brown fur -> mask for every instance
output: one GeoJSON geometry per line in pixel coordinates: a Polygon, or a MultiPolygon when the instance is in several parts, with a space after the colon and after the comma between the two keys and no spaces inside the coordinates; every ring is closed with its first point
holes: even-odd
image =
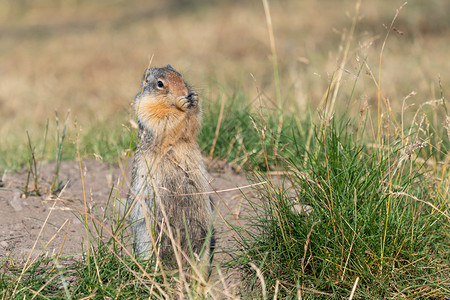
{"type": "Polygon", "coordinates": [[[155,251],[159,251],[159,256],[169,265],[175,260],[173,240],[177,241],[175,248],[180,248],[186,255],[195,254],[204,263],[208,262],[211,254],[210,250],[212,226],[212,213],[209,197],[203,194],[208,188],[207,176],[197,142],[197,135],[199,131],[201,118],[198,97],[184,81],[181,75],[168,65],[164,68],[147,69],[144,75],[141,91],[136,97],[135,106],[139,130],[139,140],[133,165],[132,189],[127,201],[131,211],[130,215],[135,237],[135,250],[137,255],[148,259],[155,251]]]}

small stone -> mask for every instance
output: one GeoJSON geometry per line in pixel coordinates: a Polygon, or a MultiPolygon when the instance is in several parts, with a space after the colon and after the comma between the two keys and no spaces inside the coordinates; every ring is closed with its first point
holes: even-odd
{"type": "Polygon", "coordinates": [[[16,223],[13,227],[14,230],[18,231],[22,230],[24,226],[23,225],[22,223],[16,223]]]}
{"type": "Polygon", "coordinates": [[[22,210],[21,202],[21,198],[20,197],[21,193],[19,192],[15,192],[13,195],[12,200],[11,198],[8,202],[10,206],[14,209],[14,211],[18,212],[18,211],[22,210]]]}
{"type": "Polygon", "coordinates": [[[9,245],[8,244],[6,241],[2,241],[1,243],[0,241],[0,246],[1,246],[6,249],[9,245]]]}
{"type": "Polygon", "coordinates": [[[311,206],[307,205],[296,204],[292,206],[291,211],[298,214],[299,215],[303,215],[308,216],[313,210],[313,208],[311,206]]]}

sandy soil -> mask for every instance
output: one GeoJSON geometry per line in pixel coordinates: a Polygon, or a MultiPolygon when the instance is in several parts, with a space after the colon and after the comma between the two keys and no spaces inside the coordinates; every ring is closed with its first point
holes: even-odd
{"type": "MultiPolygon", "coordinates": [[[[49,163],[39,167],[39,188],[41,196],[31,196],[25,197],[23,193],[26,184],[28,172],[24,170],[15,174],[5,174],[0,182],[0,204],[2,208],[0,214],[0,258],[10,255],[19,258],[34,257],[42,253],[49,255],[56,255],[61,251],[61,255],[79,257],[86,248],[86,230],[84,224],[84,215],[79,213],[84,211],[84,198],[86,198],[87,210],[109,229],[111,222],[112,200],[108,200],[111,194],[127,194],[130,180],[131,164],[126,168],[125,163],[113,167],[109,163],[93,160],[82,160],[80,172],[80,163],[75,161],[62,162],[59,174],[59,179],[64,187],[58,197],[50,196],[48,191],[56,168],[56,163],[49,163]],[[124,189],[115,187],[121,186],[123,180],[124,189]]],[[[217,246],[227,248],[234,247],[232,236],[223,220],[234,220],[233,214],[239,214],[243,198],[242,192],[250,192],[250,189],[237,190],[236,187],[248,185],[248,181],[242,174],[238,174],[229,166],[223,163],[213,162],[206,162],[209,167],[212,189],[218,191],[232,189],[212,195],[216,210],[215,227],[218,239],[217,246]]],[[[225,256],[219,253],[215,255],[215,264],[219,263],[225,256]]],[[[92,221],[89,217],[88,222],[93,229],[92,221]]],[[[108,239],[108,234],[105,230],[103,234],[108,239]]]]}

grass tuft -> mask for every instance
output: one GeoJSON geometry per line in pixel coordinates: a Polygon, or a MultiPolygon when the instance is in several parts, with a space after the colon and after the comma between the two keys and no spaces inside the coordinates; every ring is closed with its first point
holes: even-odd
{"type": "MultiPolygon", "coordinates": [[[[239,242],[243,250],[236,259],[236,264],[245,266],[246,272],[255,276],[253,265],[258,265],[264,275],[268,291],[273,295],[279,282],[284,288],[278,294],[288,295],[295,294],[298,285],[305,296],[312,297],[321,293],[331,294],[334,299],[350,296],[354,281],[360,280],[354,296],[365,298],[408,297],[431,296],[437,293],[445,295],[450,292],[446,275],[448,271],[449,236],[448,194],[437,193],[441,184],[448,185],[448,179],[435,182],[431,171],[426,167],[427,155],[416,148],[405,146],[399,138],[385,138],[382,142],[382,147],[374,148],[357,134],[352,122],[343,120],[333,120],[327,127],[316,127],[309,151],[299,143],[292,143],[295,154],[284,160],[285,176],[277,179],[266,173],[256,173],[256,180],[271,183],[259,188],[260,201],[249,201],[250,216],[248,221],[251,225],[248,230],[235,230],[240,236],[239,242]]],[[[251,275],[248,283],[251,289],[256,288],[251,275]]]]}

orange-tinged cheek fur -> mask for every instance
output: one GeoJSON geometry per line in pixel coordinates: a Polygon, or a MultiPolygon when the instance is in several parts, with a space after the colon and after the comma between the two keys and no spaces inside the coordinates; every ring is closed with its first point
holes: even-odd
{"type": "Polygon", "coordinates": [[[168,105],[164,103],[153,102],[147,101],[143,101],[138,109],[138,113],[139,117],[149,123],[149,125],[154,125],[150,127],[152,127],[156,125],[163,120],[168,118],[172,115],[177,114],[177,108],[168,105]]]}
{"type": "Polygon", "coordinates": [[[175,107],[167,103],[150,101],[143,99],[138,108],[138,115],[140,120],[152,130],[156,131],[156,133],[160,133],[162,127],[172,127],[171,124],[174,120],[182,118],[182,112],[175,107]]]}

